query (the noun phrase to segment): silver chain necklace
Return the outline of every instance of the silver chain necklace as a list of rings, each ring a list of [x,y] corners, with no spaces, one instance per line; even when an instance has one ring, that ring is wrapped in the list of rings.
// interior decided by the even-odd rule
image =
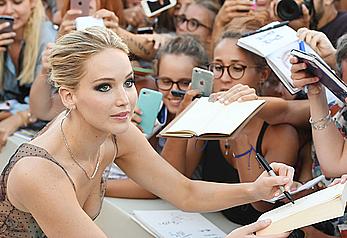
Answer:
[[[60,122],[60,127],[64,143],[66,148],[69,153],[72,160],[77,164],[87,177],[90,180],[92,180],[95,176],[98,170],[100,163],[100,149],[98,150],[97,159],[96,165],[94,170],[91,176],[89,176],[87,172],[80,163],[76,160],[68,143],[64,132],[63,129],[63,123],[65,119],[66,118],[62,119],[61,124]]]

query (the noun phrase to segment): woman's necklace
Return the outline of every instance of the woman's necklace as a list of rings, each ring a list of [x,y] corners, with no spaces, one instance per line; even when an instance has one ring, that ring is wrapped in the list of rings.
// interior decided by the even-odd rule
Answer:
[[[75,158],[69,145],[66,138],[65,134],[63,130],[63,123],[65,119],[66,118],[62,119],[60,126],[61,131],[64,143],[66,148],[69,153],[71,158],[85,174],[89,180],[92,180],[95,176],[98,170],[100,163],[100,147],[97,154],[97,160],[95,168],[91,176],[89,176],[87,172],[82,166]]]

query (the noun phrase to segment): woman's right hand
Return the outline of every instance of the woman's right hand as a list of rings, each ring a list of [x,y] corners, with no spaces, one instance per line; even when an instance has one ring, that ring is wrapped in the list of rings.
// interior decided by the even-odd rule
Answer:
[[[231,20],[235,18],[248,16],[250,11],[252,7],[252,2],[247,0],[226,0],[216,16],[215,25],[221,27],[223,27],[228,24]]]
[[[14,42],[14,38],[16,35],[16,33],[14,32],[9,32],[7,33],[0,33],[0,52],[2,52],[6,51],[6,47]],[[0,32],[4,29],[9,26],[9,23],[7,22],[3,22],[5,23],[0,24]]]
[[[237,84],[232,87],[227,91],[214,93],[210,95],[210,99],[213,101],[218,101],[227,105],[235,101],[242,101],[255,100],[259,99],[254,88],[250,88],[249,86],[240,84]]]
[[[264,220],[262,221],[258,221],[254,223],[238,228],[231,232],[226,238],[255,238],[260,237],[258,236],[253,234],[253,233],[263,229],[270,225],[271,224],[271,220]],[[284,238],[289,236],[289,233],[283,233],[281,234],[265,236],[261,236],[263,238]]]
[[[181,101],[178,109],[176,113],[176,115],[180,114],[184,109],[190,105],[190,104],[194,99],[196,97],[200,95],[200,91],[196,89],[195,90],[191,89],[191,87],[190,85],[184,96],[182,101]]]
[[[42,69],[48,71],[49,69],[49,67],[48,58],[52,51],[52,49],[54,45],[54,43],[48,43],[46,46],[46,47],[42,55]]]
[[[71,9],[67,11],[62,20],[62,22],[59,29],[58,35],[59,37],[64,35],[68,33],[73,30],[76,30],[75,21],[76,18],[81,16],[82,12],[83,11],[75,9]]]

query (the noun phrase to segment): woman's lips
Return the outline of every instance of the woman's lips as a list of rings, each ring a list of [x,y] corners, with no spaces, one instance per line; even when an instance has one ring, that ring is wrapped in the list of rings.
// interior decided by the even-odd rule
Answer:
[[[112,118],[117,118],[115,119],[123,120],[128,119],[129,113],[131,112],[127,111],[126,112],[122,112],[115,114],[111,115]]]

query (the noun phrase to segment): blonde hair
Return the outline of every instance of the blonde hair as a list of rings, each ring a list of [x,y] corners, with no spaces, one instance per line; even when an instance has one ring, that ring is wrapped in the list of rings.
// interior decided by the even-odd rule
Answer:
[[[35,70],[39,54],[41,31],[42,24],[45,19],[45,14],[43,6],[41,0],[36,0],[36,4],[32,12],[28,22],[25,26],[24,33],[25,48],[24,49],[24,55],[22,63],[23,67],[17,79],[20,81],[20,85],[28,84],[33,82],[35,75]],[[2,88],[4,77],[4,64],[5,66],[4,57],[4,53],[0,53],[0,76],[1,74],[0,83],[0,88]]]
[[[127,45],[112,31],[108,29],[99,27],[92,27],[81,31],[73,31],[61,37],[53,48],[48,60],[51,67],[51,79],[55,86],[58,87],[64,86],[71,89],[76,89],[80,80],[84,75],[85,71],[84,64],[90,57],[106,49],[117,49],[121,50],[128,55],[129,51]]]

